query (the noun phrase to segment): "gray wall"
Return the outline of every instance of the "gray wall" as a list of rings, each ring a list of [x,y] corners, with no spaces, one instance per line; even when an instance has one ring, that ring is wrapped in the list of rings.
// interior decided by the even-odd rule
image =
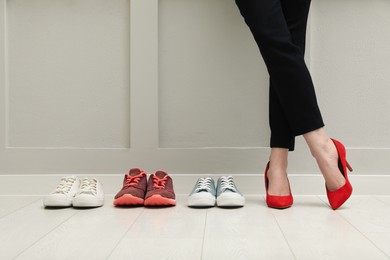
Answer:
[[[255,174],[262,172],[268,157],[268,75],[257,48],[235,5],[233,0],[121,0],[109,1],[99,0],[61,1],[39,0],[2,0],[0,10],[0,105],[0,173],[4,174],[121,173],[127,168],[136,166],[151,170],[164,168],[174,173],[206,173]],[[328,133],[346,143],[351,163],[361,175],[389,174],[385,163],[389,160],[390,134],[389,114],[390,56],[390,2],[386,0],[313,0],[308,30],[307,62],[310,68]],[[299,174],[319,172],[301,137],[298,137],[296,151],[291,154],[289,172]]]

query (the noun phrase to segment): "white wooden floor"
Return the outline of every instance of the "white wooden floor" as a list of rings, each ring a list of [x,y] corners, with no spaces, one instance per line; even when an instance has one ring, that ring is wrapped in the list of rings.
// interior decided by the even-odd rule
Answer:
[[[295,196],[294,206],[285,210],[278,210],[267,208],[263,196],[247,196],[247,202],[245,207],[237,209],[210,208],[206,209],[193,209],[186,206],[186,196],[178,196],[178,206],[169,208],[116,208],[112,206],[112,196],[107,196],[105,206],[101,208],[80,210],[72,208],[44,210],[40,196],[0,196],[0,259],[138,259],[183,259],[187,260],[198,259],[216,260],[237,259],[316,259],[390,259],[390,196],[353,196],[342,209],[333,212],[327,205],[326,197],[310,196]]]

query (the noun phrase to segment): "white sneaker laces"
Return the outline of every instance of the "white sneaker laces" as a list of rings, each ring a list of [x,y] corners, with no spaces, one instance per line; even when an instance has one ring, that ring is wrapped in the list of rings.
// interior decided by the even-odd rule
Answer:
[[[75,177],[63,177],[60,182],[58,186],[56,188],[54,192],[54,193],[61,194],[67,194],[70,190],[72,186],[76,179]]]
[[[229,189],[230,190],[234,192],[236,192],[236,189],[234,185],[233,178],[232,176],[222,176],[221,179],[221,191],[223,192]]]
[[[195,191],[197,192],[201,191],[205,191],[209,192],[211,189],[211,178],[207,177],[209,178],[200,178],[198,182],[197,187]]]
[[[87,194],[96,195],[97,193],[97,180],[93,178],[84,178],[81,183],[81,186],[78,192],[78,194]]]

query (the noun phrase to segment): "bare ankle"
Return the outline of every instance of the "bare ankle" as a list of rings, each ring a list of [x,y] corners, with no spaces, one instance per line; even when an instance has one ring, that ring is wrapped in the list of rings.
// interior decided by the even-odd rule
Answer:
[[[280,148],[273,148],[272,147],[271,152],[269,159],[270,163],[270,168],[275,169],[284,169],[284,171],[287,167],[288,159],[288,149]]]
[[[332,151],[332,146],[330,145],[333,145],[331,140],[327,135],[324,129],[325,128],[319,128],[319,129],[309,132],[303,135],[308,145],[312,155],[317,160]]]
[[[312,155],[316,160],[320,160],[324,158],[328,158],[331,153],[335,151],[335,148],[331,140],[332,139],[327,138],[329,139],[318,141],[316,145],[312,147],[310,147],[310,150]]]

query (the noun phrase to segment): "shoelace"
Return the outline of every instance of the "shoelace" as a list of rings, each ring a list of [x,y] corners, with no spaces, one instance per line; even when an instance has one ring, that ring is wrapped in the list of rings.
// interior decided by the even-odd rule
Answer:
[[[212,182],[211,184],[212,179],[209,177],[205,178],[200,178],[197,184],[197,186],[195,192],[205,191],[209,192],[211,190]]]
[[[166,184],[166,182],[168,179],[168,175],[165,176],[161,179],[155,175],[152,175],[153,179],[153,187],[156,189],[164,189]]]
[[[230,190],[234,192],[236,192],[236,189],[234,185],[233,178],[232,176],[222,176],[221,179],[221,191],[223,192],[229,189]]]
[[[88,194],[96,195],[97,193],[97,180],[93,178],[84,178],[81,183],[80,190],[79,188],[78,194]]]
[[[58,193],[65,194],[69,192],[72,186],[76,179],[75,177],[62,177],[60,182],[58,186],[56,188],[54,192],[54,193]]]
[[[140,180],[140,179],[146,174],[142,172],[139,174],[134,176],[126,175],[126,180],[125,185],[128,187],[134,186],[138,184]]]

